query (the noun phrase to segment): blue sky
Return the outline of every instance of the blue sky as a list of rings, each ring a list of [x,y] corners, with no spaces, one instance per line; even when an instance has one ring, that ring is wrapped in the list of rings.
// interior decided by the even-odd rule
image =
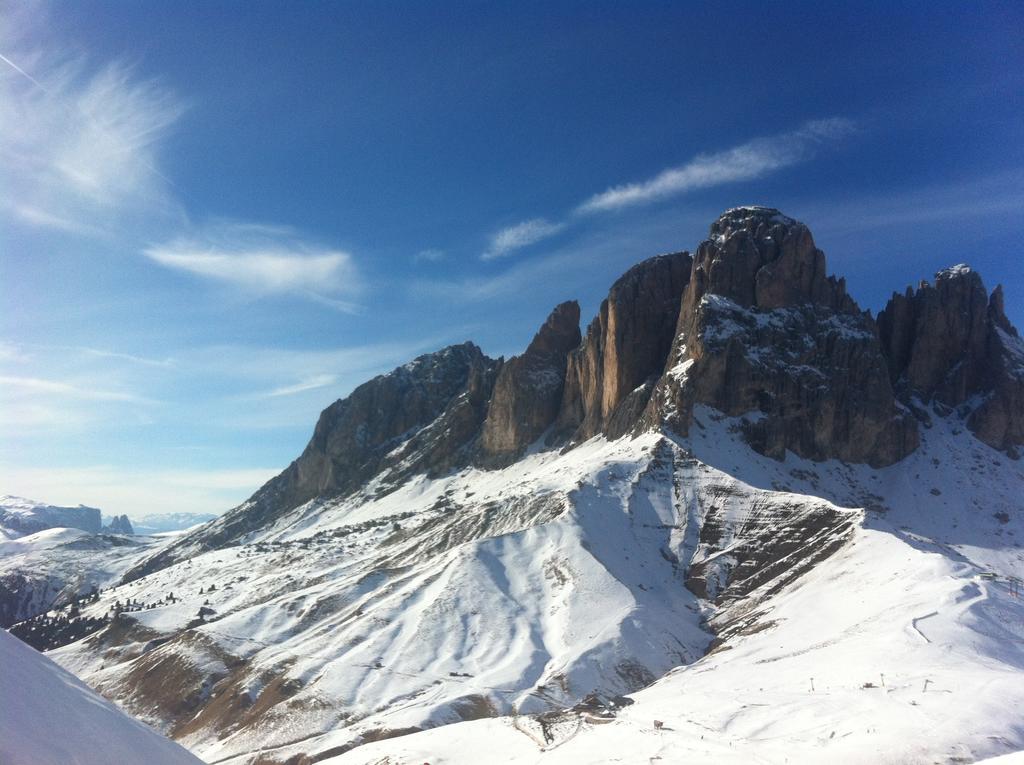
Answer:
[[[0,259],[0,491],[54,502],[95,504],[111,512],[221,511],[242,500],[302,451],[320,410],[366,378],[440,346],[473,338],[492,356],[519,352],[556,302],[579,298],[587,322],[614,278],[636,261],[660,252],[695,248],[719,211],[738,204],[763,202],[805,221],[862,306],[878,310],[890,293],[959,261],[976,266],[990,287],[1003,283],[1012,320],[1024,325],[1024,5],[1009,3],[777,3],[171,3],[143,2],[2,3],[0,13]]]

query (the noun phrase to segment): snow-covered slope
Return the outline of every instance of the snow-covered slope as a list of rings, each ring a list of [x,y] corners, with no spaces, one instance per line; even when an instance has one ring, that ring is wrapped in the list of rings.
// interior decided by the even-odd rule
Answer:
[[[74,528],[51,528],[14,539],[0,542],[0,626],[8,626],[66,603],[72,598],[115,583],[125,571],[145,556],[154,552],[164,540],[91,533]]]
[[[246,762],[257,750],[281,763],[293,755],[331,752],[384,735],[476,717],[568,707],[595,692],[606,699],[641,688],[673,667],[699,658],[714,637],[703,623],[716,611],[708,598],[722,596],[722,615],[751,588],[777,586],[836,549],[861,515],[815,498],[755,489],[697,462],[659,434],[607,443],[602,438],[564,455],[540,453],[504,471],[469,470],[438,480],[417,479],[398,491],[375,500],[372,489],[337,504],[303,506],[242,546],[211,552],[109,591],[82,612],[101,615],[115,599],[157,600],[172,592],[179,602],[128,615],[114,637],[105,632],[52,653],[64,665],[210,760]],[[205,624],[191,624],[202,606],[209,609]]]
[[[604,701],[638,690],[680,665],[620,715],[646,737],[647,716],[684,731],[660,698],[692,698],[683,708],[714,746],[742,751],[733,731],[745,731],[750,757],[766,742],[737,721],[804,746],[818,739],[795,721],[818,714],[836,726],[856,700],[880,698],[912,709],[894,736],[906,738],[903,762],[966,749],[971,757],[1024,747],[1022,732],[989,711],[1013,694],[1024,667],[1016,647],[997,653],[998,629],[1008,645],[1019,646],[1022,609],[1005,594],[1005,583],[978,579],[982,573],[1024,574],[1021,465],[962,433],[959,419],[937,417],[918,452],[893,467],[878,469],[788,458],[781,463],[755,454],[738,435],[741,423],[701,408],[690,438],[673,440],[655,433],[608,442],[599,437],[565,454],[537,453],[501,472],[468,469],[439,480],[415,479],[398,491],[377,498],[373,487],[338,503],[307,503],[236,547],[213,551],[104,593],[84,614],[105,612],[116,599],[155,602],[173,593],[176,602],[122,616],[120,625],[51,654],[100,690],[212,761],[243,763],[259,752],[265,763],[342,753],[358,744],[462,720],[569,708],[594,692]],[[355,763],[418,746],[431,763],[462,745],[462,724],[419,737],[353,751]],[[856,712],[865,732],[896,713],[885,705]],[[912,705],[914,683],[936,683],[928,715]],[[947,733],[922,748],[924,726],[945,720]],[[610,744],[595,739],[594,750],[577,750],[582,762]],[[524,758],[538,755],[529,737],[510,729],[527,746]],[[886,691],[860,687],[886,674]],[[956,677],[964,695],[941,693]],[[678,740],[698,747],[690,726]],[[919,617],[921,631],[907,631],[907,620]]]
[[[549,743],[533,721],[506,718],[450,726],[400,739],[370,744],[328,763],[477,763],[500,751],[499,761],[525,763],[670,762],[729,763],[965,763],[1024,747],[1020,709],[1024,708],[1024,608],[1003,583],[982,580],[977,566],[948,556],[942,549],[903,537],[896,529],[882,525],[859,530],[850,545],[761,607],[757,622],[765,627],[689,666],[680,668],[641,692],[608,723],[581,715],[565,720]]]
[[[771,597],[749,599],[743,625],[726,631],[725,643],[695,663],[677,669],[631,698],[635,702],[607,720],[581,711],[547,721],[548,740],[537,721],[524,717],[474,721],[367,745],[328,762],[337,763],[478,763],[500,751],[500,761],[536,763],[656,762],[965,763],[1024,749],[1024,730],[1019,711],[1024,705],[1024,605],[1019,580],[1024,574],[1024,525],[1021,518],[1024,475],[1021,465],[971,439],[961,439],[956,420],[938,420],[920,451],[904,464],[878,471],[788,458],[780,464],[753,455],[728,435],[730,422],[703,411],[704,430],[689,445],[708,461],[741,469],[754,480],[772,484],[815,484],[819,494],[869,492],[886,498],[886,511],[869,511],[844,547]]]
[[[0,759],[5,765],[109,765],[113,763],[144,763],[148,765],[197,765],[200,761],[180,746],[126,715],[66,671],[4,631],[0,630]]]

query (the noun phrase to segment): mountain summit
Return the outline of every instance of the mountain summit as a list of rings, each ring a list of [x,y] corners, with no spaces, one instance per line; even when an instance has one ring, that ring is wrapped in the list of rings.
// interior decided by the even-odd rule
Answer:
[[[128,575],[131,579],[199,551],[233,543],[308,501],[344,497],[372,481],[376,492],[388,492],[416,473],[436,476],[465,466],[499,467],[516,461],[535,440],[548,448],[570,448],[600,433],[611,438],[661,428],[686,436],[695,422],[694,407],[703,404],[741,420],[744,437],[754,450],[780,460],[789,452],[818,461],[832,458],[878,467],[896,463],[915,450],[929,418],[922,405],[934,402],[961,411],[976,437],[1013,457],[1024,440],[1024,343],[1004,314],[1001,286],[988,297],[979,274],[962,265],[938,273],[934,284],[894,296],[877,321],[847,294],[845,280],[828,275],[826,261],[807,226],[773,208],[746,205],[725,211],[692,256],[685,251],[641,261],[615,283],[582,338],[577,302],[556,306],[523,355],[505,361],[490,359],[470,342],[426,355],[362,385],[323,412],[304,454],[242,505],[184,538]]]

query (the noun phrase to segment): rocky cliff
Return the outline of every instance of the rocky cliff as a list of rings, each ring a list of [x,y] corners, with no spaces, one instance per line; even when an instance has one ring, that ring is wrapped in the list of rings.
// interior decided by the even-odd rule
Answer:
[[[891,381],[903,401],[919,411],[927,404],[938,404],[948,408],[961,408],[971,429],[979,439],[995,448],[1015,451],[1015,447],[1024,442],[1024,343],[1005,315],[1002,288],[998,286],[989,297],[979,274],[964,264],[937,272],[933,285],[922,281],[916,291],[908,287],[904,294],[894,294],[878,318],[879,335],[887,358]]]
[[[126,573],[126,578],[136,578],[196,552],[231,543],[267,525],[286,512],[313,499],[345,495],[362,487],[374,476],[385,486],[397,484],[406,476],[418,473],[434,474],[467,463],[480,430],[501,363],[485,356],[476,345],[468,342],[425,355],[357,387],[349,396],[334,403],[322,412],[309,443],[299,458],[257,491],[248,501],[185,537],[150,560]]]
[[[654,382],[663,372],[675,332],[681,297],[690,277],[692,259],[686,251],[654,257],[631,268],[612,286],[596,317],[589,325],[584,343],[569,356],[563,399],[556,426],[557,439],[577,443],[603,432],[614,438],[629,431],[646,405]]]
[[[641,261],[617,280],[582,338],[576,302],[557,305],[521,356],[494,361],[469,342],[427,355],[363,385],[325,409],[303,454],[244,504],[186,537],[128,576],[137,576],[195,552],[235,542],[305,502],[341,497],[360,491],[376,495],[392,491],[414,474],[436,475],[470,466],[493,468],[512,464],[543,436],[547,446],[568,450],[598,434],[613,438],[661,428],[686,438],[693,427],[703,427],[694,414],[699,404],[735,418],[748,444],[764,455],[783,460],[788,451],[813,460],[835,459],[878,467],[896,463],[915,450],[932,411],[962,417],[980,440],[1013,456],[1024,441],[1024,344],[1005,316],[1001,288],[988,296],[977,274],[962,266],[940,272],[934,283],[894,297],[876,321],[847,294],[844,281],[828,275],[825,258],[807,226],[770,207],[739,207],[720,215],[693,257],[682,251]]]
[[[878,466],[894,463],[917,446],[916,423],[907,411],[897,405],[872,320],[846,293],[844,282],[827,275],[824,255],[806,226],[770,208],[746,207],[727,211],[712,225],[708,239],[699,246],[683,299],[672,355],[643,421],[648,428],[662,423],[684,434],[690,429],[694,404],[707,404],[731,416],[748,415],[745,426],[749,443],[758,451],[781,459],[787,450],[817,460],[832,458]]]
[[[111,517],[108,523],[102,528],[105,532],[114,534],[131,535],[135,533],[132,525],[128,516],[123,514]]]
[[[101,511],[96,508],[80,505],[74,507],[50,505],[25,498],[5,495],[0,498],[0,530],[5,531],[8,536],[14,537],[31,534],[50,528],[75,528],[94,534],[99,534],[102,528]]]
[[[559,412],[565,380],[568,354],[581,344],[579,303],[571,301],[557,306],[537,333],[525,352],[504,364],[498,374],[481,432],[477,463],[486,466],[497,466],[511,463],[521,456],[527,447],[542,435],[551,426]]]

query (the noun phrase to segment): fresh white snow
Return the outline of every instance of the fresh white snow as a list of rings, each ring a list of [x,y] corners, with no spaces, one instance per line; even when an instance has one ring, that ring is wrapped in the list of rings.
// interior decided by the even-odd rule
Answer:
[[[689,437],[672,442],[656,434],[610,442],[597,438],[563,454],[541,451],[502,471],[465,470],[439,479],[418,478],[378,498],[375,485],[344,501],[307,503],[234,547],[204,553],[104,594],[83,612],[102,615],[118,598],[158,604],[124,616],[142,631],[115,644],[75,643],[50,654],[89,682],[211,761],[242,765],[259,752],[280,762],[303,753],[330,753],[397,730],[431,729],[356,747],[339,762],[476,762],[502,760],[529,762],[688,761],[709,762],[967,762],[1024,748],[1024,732],[1014,712],[1024,704],[1024,610],[1008,589],[1007,577],[1024,575],[1024,466],[974,440],[957,417],[935,417],[915,454],[885,470],[788,457],[781,463],[753,453],[736,434],[742,422],[699,407]],[[787,536],[817,516],[836,528],[788,553],[751,593],[716,606],[685,588],[686,565],[702,567],[712,597],[751,544]],[[125,679],[131,672],[186,679],[211,707],[236,711],[177,721]],[[595,689],[607,697],[631,691],[635,704],[620,710],[612,723],[569,712],[541,752],[542,730],[529,714],[574,703]],[[800,565],[824,542],[839,550],[779,589],[787,567]],[[253,725],[238,723],[240,711],[267,701],[284,682],[290,689]],[[726,625],[726,644],[700,659],[712,639],[707,622]],[[174,638],[208,604],[207,623]],[[712,545],[701,535],[713,515]]]
[[[4,631],[0,629],[0,761],[6,765],[110,765],[114,763],[152,765],[198,765],[201,761],[182,747],[128,716],[61,667]]]

